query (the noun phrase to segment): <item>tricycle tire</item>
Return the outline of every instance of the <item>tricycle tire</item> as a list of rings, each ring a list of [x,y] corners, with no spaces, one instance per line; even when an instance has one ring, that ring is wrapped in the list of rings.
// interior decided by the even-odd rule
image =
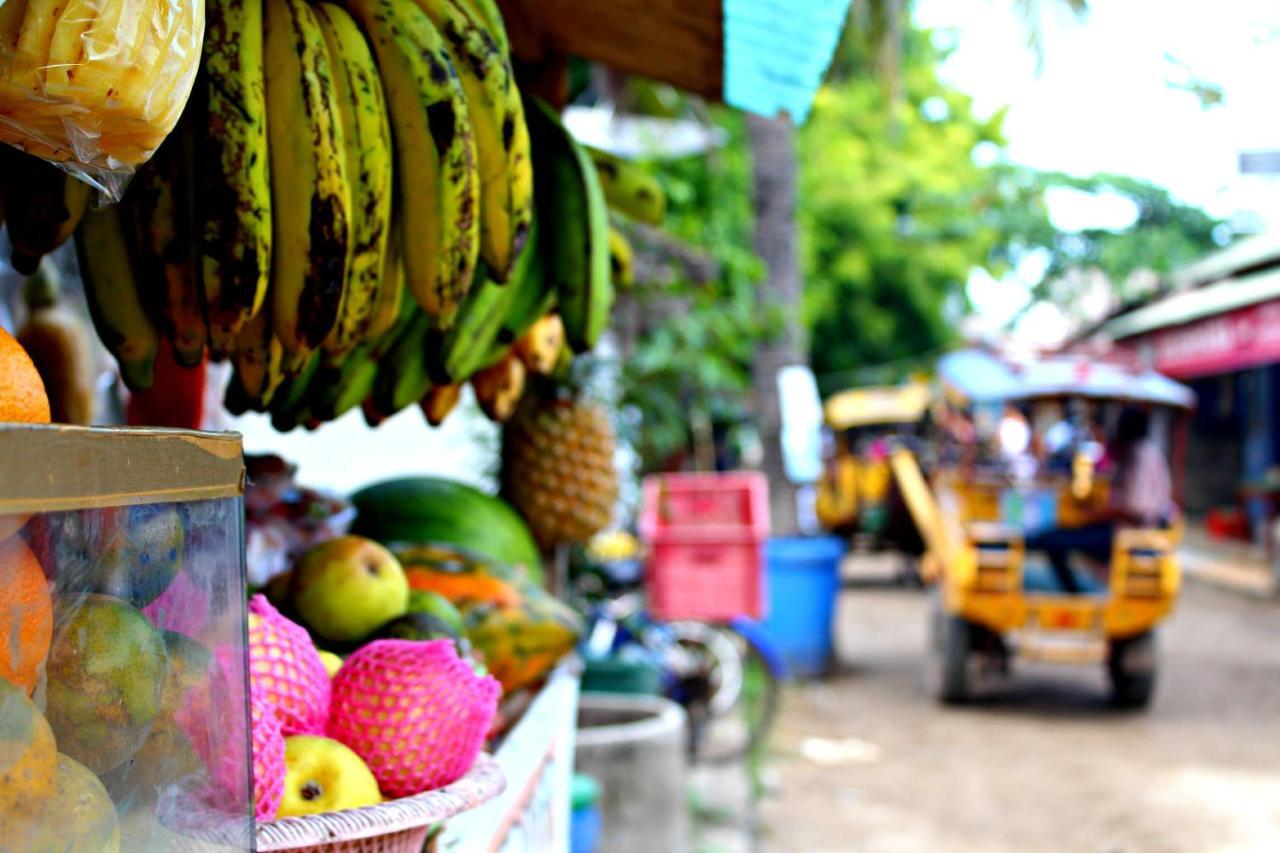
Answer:
[[[932,595],[926,669],[926,687],[937,700],[946,704],[957,704],[967,701],[970,697],[971,688],[969,674],[973,632],[970,623],[961,617],[948,613],[943,606],[940,592],[936,586]]]
[[[1141,709],[1149,706],[1155,687],[1157,666],[1156,659],[1155,637],[1152,631],[1131,637],[1112,639],[1109,648],[1107,666],[1112,688],[1111,700],[1114,707],[1129,709]]]

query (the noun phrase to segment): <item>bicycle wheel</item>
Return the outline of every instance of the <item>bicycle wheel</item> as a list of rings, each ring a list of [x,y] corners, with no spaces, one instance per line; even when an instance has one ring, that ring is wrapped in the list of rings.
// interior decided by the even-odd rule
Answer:
[[[672,643],[668,650],[667,667],[680,682],[687,684],[702,684],[700,704],[705,705],[707,714],[712,716],[724,712],[736,703],[742,689],[743,673],[741,656],[738,648],[729,636],[714,626],[704,623],[688,621],[676,621],[662,625]],[[699,712],[699,708],[691,708],[686,705],[686,711],[693,717]]]
[[[734,696],[724,695],[724,701],[708,704],[708,712],[691,741],[691,751],[695,761],[713,764],[726,763],[747,758],[764,744],[772,728],[780,702],[781,686],[767,662],[756,647],[747,638],[728,628],[711,628],[733,647],[741,674],[740,688]]]

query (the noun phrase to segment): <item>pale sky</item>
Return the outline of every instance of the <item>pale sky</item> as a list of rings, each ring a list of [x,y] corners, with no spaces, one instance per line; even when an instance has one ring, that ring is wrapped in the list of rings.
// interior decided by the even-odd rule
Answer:
[[[1005,126],[1010,160],[1026,165],[1080,175],[1108,172],[1140,177],[1167,188],[1178,198],[1225,218],[1244,214],[1280,227],[1280,177],[1241,176],[1236,169],[1240,150],[1280,149],[1280,102],[1274,90],[1280,75],[1280,3],[1257,0],[1234,0],[1212,4],[1187,0],[1094,0],[1090,13],[1081,21],[1050,0],[1041,0],[1044,63],[1038,75],[1035,56],[1026,46],[1026,29],[1011,0],[918,0],[915,19],[924,26],[951,31],[957,49],[941,70],[944,80],[973,96],[980,116],[1009,106]],[[1112,199],[1097,202],[1062,192],[1051,201],[1051,212],[1060,228],[1125,224],[1125,205]],[[1016,281],[996,283],[980,276],[969,284],[970,297],[981,315],[999,323],[1020,300]],[[1185,78],[1185,69],[1224,88],[1225,104],[1204,111],[1192,95],[1169,87],[1168,81]],[[1039,339],[1063,332],[1061,320],[1050,306],[1036,310],[1020,332]]]

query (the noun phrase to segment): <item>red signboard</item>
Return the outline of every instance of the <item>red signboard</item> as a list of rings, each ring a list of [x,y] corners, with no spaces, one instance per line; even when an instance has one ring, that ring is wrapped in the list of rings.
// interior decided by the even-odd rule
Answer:
[[[1157,330],[1147,335],[1124,342],[1126,346],[1139,350],[1143,361],[1158,371],[1175,378],[1190,378],[1236,371],[1273,362],[1280,362],[1280,299],[1241,308],[1181,325]]]

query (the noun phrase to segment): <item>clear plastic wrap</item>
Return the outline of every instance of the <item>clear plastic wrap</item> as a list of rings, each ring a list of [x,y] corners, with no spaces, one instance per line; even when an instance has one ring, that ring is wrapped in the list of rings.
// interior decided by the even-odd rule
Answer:
[[[19,850],[248,850],[252,840],[246,656],[240,446],[238,437],[156,430],[119,430],[3,425],[0,429],[0,829],[0,848]]]
[[[137,166],[147,161],[175,125],[189,97],[199,64],[204,32],[204,0],[0,0],[0,140],[56,164],[117,200]]]

